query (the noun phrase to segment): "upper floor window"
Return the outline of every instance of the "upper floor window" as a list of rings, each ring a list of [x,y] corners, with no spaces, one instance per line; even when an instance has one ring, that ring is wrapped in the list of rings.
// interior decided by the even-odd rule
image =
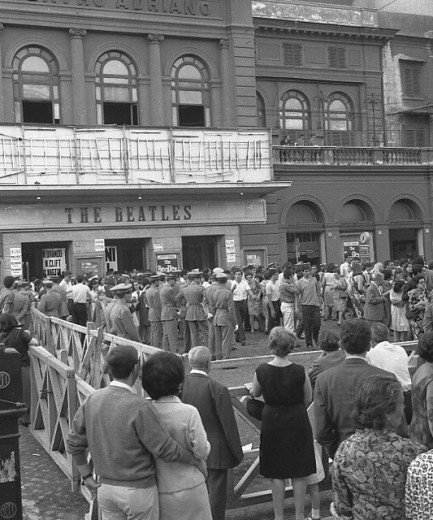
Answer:
[[[266,127],[266,119],[265,104],[264,100],[262,96],[259,92],[256,93],[257,103],[257,109],[258,127]]]
[[[335,69],[347,69],[346,49],[343,47],[333,47],[328,47],[328,53],[329,67]]]
[[[402,61],[401,65],[402,87],[403,95],[410,97],[421,97],[421,64],[417,62]]]
[[[302,47],[300,44],[288,43],[283,43],[283,57],[284,65],[297,67],[302,66]]]
[[[344,94],[334,93],[325,101],[325,129],[332,131],[351,131],[353,128],[353,113],[351,101]]]
[[[14,101],[15,121],[21,123],[45,123],[49,124],[60,123],[59,90],[58,64],[53,56],[46,49],[36,46],[29,46],[21,49],[15,56],[13,60],[13,85]]]
[[[138,115],[137,104],[138,100],[137,87],[137,72],[135,66],[128,56],[118,51],[111,51],[101,55],[97,61],[95,69],[96,77],[96,88],[97,120],[98,124],[133,125],[138,125]]]
[[[310,107],[308,99],[301,92],[294,90],[290,90],[280,99],[280,127],[284,129],[293,130],[307,130],[311,127],[310,122]]]
[[[186,55],[177,59],[174,63],[171,70],[172,113],[174,126],[200,126],[198,127],[210,126],[210,97],[209,74],[207,67],[201,60],[194,56]]]
[[[404,147],[423,147],[427,146],[427,143],[425,131],[422,129],[409,129],[405,128],[404,131]]]

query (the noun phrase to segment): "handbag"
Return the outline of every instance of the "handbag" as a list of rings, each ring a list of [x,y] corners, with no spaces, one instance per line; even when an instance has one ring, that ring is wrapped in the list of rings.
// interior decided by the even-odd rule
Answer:
[[[255,399],[252,397],[246,399],[246,408],[249,415],[257,420],[261,421],[262,419],[263,411],[265,403],[263,401]]]

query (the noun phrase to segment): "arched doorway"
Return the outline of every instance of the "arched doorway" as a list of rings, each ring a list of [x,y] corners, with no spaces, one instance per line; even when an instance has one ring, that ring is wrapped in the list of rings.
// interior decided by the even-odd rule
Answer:
[[[373,210],[365,201],[358,199],[352,199],[344,204],[342,208],[339,220],[340,230],[341,252],[343,257],[345,253],[349,253],[355,259],[362,263],[374,260],[374,238],[375,218]]]
[[[423,253],[422,228],[423,228],[422,219],[422,212],[416,203],[409,199],[400,199],[392,205],[389,216],[389,235],[391,259],[399,259],[414,258]]]
[[[325,258],[324,227],[324,217],[320,208],[315,204],[309,201],[300,201],[292,205],[288,211],[286,216],[287,234],[286,232],[287,250],[287,260],[293,263],[304,262],[309,262],[313,265],[319,265]]]

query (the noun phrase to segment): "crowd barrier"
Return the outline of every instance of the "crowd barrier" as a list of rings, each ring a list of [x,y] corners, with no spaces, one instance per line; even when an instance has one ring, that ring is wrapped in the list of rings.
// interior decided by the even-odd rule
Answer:
[[[150,346],[120,338],[104,332],[103,327],[97,327],[90,322],[86,328],[54,317],[48,317],[36,309],[32,309],[32,319],[31,332],[40,344],[30,348],[32,398],[30,431],[71,482],[72,489],[81,491],[88,501],[90,497],[85,487],[81,486],[79,473],[71,457],[65,450],[65,440],[74,416],[82,402],[93,392],[108,385],[110,381],[106,368],[106,355],[111,345],[130,344],[137,348],[145,359],[160,350]],[[244,401],[248,393],[244,386],[234,386],[229,389],[234,409],[243,430],[247,429],[247,437],[253,440],[244,452],[245,460],[230,476],[228,508],[236,508],[269,501],[273,498],[266,480],[259,478],[259,463],[258,442],[260,431],[260,423],[248,415]],[[259,364],[269,361],[271,356],[223,360],[213,362],[212,373],[216,380],[221,370],[233,370],[240,367],[248,378],[237,383],[243,383],[251,379],[255,369]],[[318,356],[318,352],[300,352],[291,354],[294,361],[307,367]],[[413,370],[417,365],[416,342],[408,342],[402,345],[409,351]],[[328,477],[320,485],[321,489],[329,489],[330,485]],[[328,474],[328,458],[322,456],[326,475]],[[286,489],[286,496],[292,496],[292,489],[289,484]],[[182,357],[187,365],[187,356]],[[141,391],[139,381],[136,388]],[[310,420],[314,415],[310,409]]]

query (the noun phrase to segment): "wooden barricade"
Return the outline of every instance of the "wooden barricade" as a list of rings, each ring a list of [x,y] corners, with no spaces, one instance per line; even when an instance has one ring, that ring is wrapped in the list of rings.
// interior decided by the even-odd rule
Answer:
[[[102,327],[89,323],[87,328],[53,317],[47,317],[36,309],[32,309],[32,321],[31,332],[38,340],[41,346],[30,347],[32,399],[30,428],[34,436],[70,480],[74,490],[81,488],[79,473],[65,447],[65,440],[74,416],[79,407],[90,394],[108,385],[110,381],[106,368],[106,355],[110,347],[123,344],[133,345],[141,354],[144,359],[159,351],[158,349],[105,333]],[[244,401],[248,393],[244,386],[233,384],[229,389],[233,406],[240,422],[244,423],[251,432],[254,447],[244,449],[245,460],[230,478],[228,508],[237,508],[272,500],[271,491],[259,476],[259,448],[260,422],[248,415]],[[270,360],[273,356],[261,356],[252,358],[239,358],[212,362],[213,376],[218,380],[219,370],[230,370],[237,384],[239,380],[235,373],[236,368],[242,367],[244,379],[247,373],[247,380],[251,380],[257,366]],[[291,353],[291,357],[294,362],[308,367],[320,352]],[[410,358],[410,364],[413,371],[420,364],[416,354],[417,342],[400,343],[406,350]],[[330,489],[329,478],[325,479],[320,485],[320,489]],[[322,458],[326,476],[328,473],[328,458],[323,454]],[[291,485],[286,487],[286,496],[293,496]],[[90,497],[83,486],[82,492],[89,501]],[[183,356],[184,361],[187,366],[187,356]],[[137,389],[142,390],[138,381]]]

